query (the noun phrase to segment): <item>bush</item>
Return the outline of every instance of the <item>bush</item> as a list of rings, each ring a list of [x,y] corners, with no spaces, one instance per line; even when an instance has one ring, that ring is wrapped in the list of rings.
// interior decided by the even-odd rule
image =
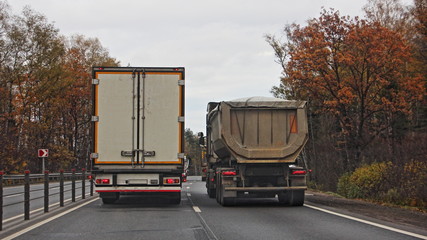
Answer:
[[[418,161],[412,160],[404,165],[403,172],[402,182],[401,186],[401,190],[405,197],[405,204],[410,206],[419,207],[427,207],[427,189],[426,185],[427,181],[427,161]]]
[[[390,162],[375,163],[358,168],[353,172],[342,175],[339,179],[337,187],[337,192],[341,195],[348,198],[359,198],[368,199],[395,204],[423,208],[427,207],[427,161],[417,161],[413,160],[401,166],[394,165]]]
[[[377,199],[380,197],[380,193],[387,189],[388,175],[392,166],[390,162],[384,162],[380,163],[375,163],[358,168],[352,173],[348,173],[341,176],[338,182],[338,193],[346,197],[351,198],[362,198]]]

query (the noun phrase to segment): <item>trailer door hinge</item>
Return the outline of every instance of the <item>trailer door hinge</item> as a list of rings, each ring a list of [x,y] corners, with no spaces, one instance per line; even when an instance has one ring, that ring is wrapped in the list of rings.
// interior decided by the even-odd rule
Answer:
[[[91,119],[92,122],[99,122],[99,116],[92,116]]]
[[[92,84],[95,85],[99,85],[99,81],[100,83],[99,79],[92,79]]]
[[[185,84],[185,80],[178,80],[178,85],[180,86],[184,86]]]
[[[91,159],[97,159],[99,156],[99,154],[97,153],[91,153],[90,156]]]
[[[184,122],[185,121],[185,117],[183,116],[179,116],[178,118],[178,122]]]

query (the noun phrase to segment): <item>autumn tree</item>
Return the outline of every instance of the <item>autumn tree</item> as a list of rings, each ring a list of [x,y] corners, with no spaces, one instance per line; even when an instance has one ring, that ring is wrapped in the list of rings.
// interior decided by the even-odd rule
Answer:
[[[198,138],[188,127],[185,131],[184,135],[185,139],[185,151],[186,157],[191,159],[190,165],[189,168],[189,173],[193,175],[200,175],[201,167],[201,155],[202,150],[198,142]]]
[[[334,116],[337,121],[337,131],[342,138],[343,149],[346,153],[344,157],[346,164],[343,169],[352,170],[359,164],[365,147],[381,134],[385,134],[388,127],[392,122],[394,113],[410,114],[415,102],[421,99],[424,92],[422,83],[419,76],[408,71],[407,65],[411,60],[411,54],[410,47],[407,42],[401,35],[394,31],[384,27],[379,22],[340,16],[339,11],[323,10],[320,17],[308,21],[308,25],[303,27],[295,24],[287,26],[284,30],[288,41],[284,43],[279,41],[273,36],[267,36],[267,40],[276,52],[277,61],[283,66],[283,77],[279,88],[273,88],[274,94],[292,98],[296,98],[309,100],[319,113],[326,112]]]
[[[19,172],[26,168],[34,172],[41,170],[41,163],[36,154],[38,148],[46,148],[50,149],[48,169],[55,171],[61,168],[69,169],[73,167],[86,167],[90,142],[89,132],[90,112],[91,66],[96,65],[115,66],[119,64],[115,59],[110,57],[107,49],[102,46],[99,40],[77,35],[69,38],[60,35],[58,29],[41,14],[34,11],[28,7],[24,8],[21,15],[11,15],[7,4],[0,1],[0,137],[0,168],[8,172]]]
[[[119,62],[109,56],[108,50],[101,45],[100,41],[96,38],[86,38],[81,35],[75,35],[66,40],[66,53],[64,57],[64,72],[65,76],[64,80],[68,85],[61,100],[62,104],[62,108],[60,112],[63,124],[62,131],[65,139],[67,139],[67,144],[69,151],[71,151],[75,157],[74,165],[88,168],[89,158],[90,153],[89,150],[90,143],[89,134],[91,119],[91,66],[118,66]]]

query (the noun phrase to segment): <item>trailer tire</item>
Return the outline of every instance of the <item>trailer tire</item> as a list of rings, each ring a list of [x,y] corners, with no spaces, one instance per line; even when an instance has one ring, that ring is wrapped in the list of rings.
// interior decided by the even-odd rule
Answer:
[[[112,204],[116,202],[119,198],[120,197],[120,193],[111,193],[115,195],[110,195],[112,194],[105,195],[101,194],[101,196],[100,196],[102,200],[103,204]]]
[[[103,205],[104,204],[111,204],[115,203],[117,199],[113,198],[102,198]]]
[[[180,204],[181,202],[181,193],[179,192],[177,193],[172,193],[171,195],[170,202],[173,204]]]

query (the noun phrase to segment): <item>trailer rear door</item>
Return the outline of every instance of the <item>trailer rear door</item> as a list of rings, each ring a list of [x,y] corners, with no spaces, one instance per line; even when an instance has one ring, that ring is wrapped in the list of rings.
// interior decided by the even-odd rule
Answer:
[[[94,164],[120,164],[138,166],[144,166],[148,164],[182,164],[183,160],[184,103],[184,68],[94,68],[94,137],[93,150]]]

